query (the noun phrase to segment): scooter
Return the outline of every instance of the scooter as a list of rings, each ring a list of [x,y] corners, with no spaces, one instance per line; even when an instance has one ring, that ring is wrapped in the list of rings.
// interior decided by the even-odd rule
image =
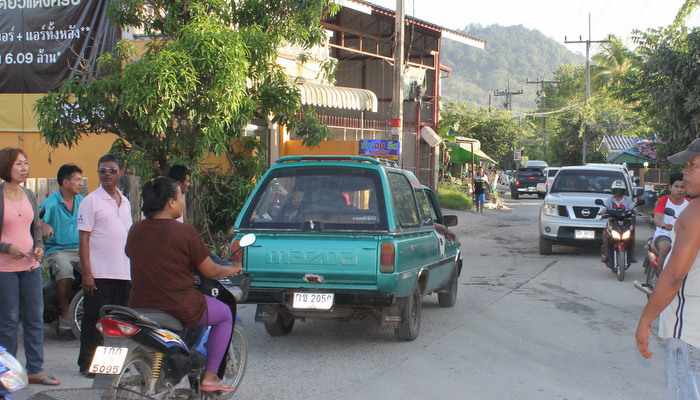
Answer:
[[[16,392],[24,388],[28,385],[28,377],[25,369],[12,355],[8,353],[4,347],[0,346],[0,399],[12,400],[12,393]]]
[[[618,281],[624,281],[626,270],[630,267],[631,263],[628,254],[632,244],[631,242],[635,228],[634,223],[634,218],[637,214],[635,210],[622,210],[608,209],[600,218],[608,218],[608,223],[606,228],[609,239],[609,244],[607,262],[607,266],[616,274]],[[595,204],[601,206],[605,206],[604,202],[600,199],[596,199]],[[639,201],[635,207],[643,204],[643,201]]]
[[[646,279],[643,285],[651,291],[652,291],[660,274],[663,267],[660,257],[654,245],[652,236],[647,242],[646,249],[647,250],[645,259],[643,265]],[[665,208],[664,214],[676,220],[675,211],[670,208]]]
[[[96,374],[92,388],[122,388],[148,396],[163,399],[203,399],[209,396],[200,390],[202,376],[206,366],[206,346],[210,328],[185,329],[179,320],[168,314],[157,310],[135,309],[120,306],[106,305],[100,310],[101,316],[97,325],[104,338],[104,345],[97,348],[88,372]],[[247,274],[216,280],[199,277],[198,290],[229,305],[234,316],[237,303],[245,301],[250,283]],[[226,355],[218,372],[219,377],[225,384],[236,388],[240,385],[247,361],[247,342],[237,322]],[[236,243],[234,255],[254,243],[256,239],[255,234],[246,234]],[[185,376],[189,383],[188,388],[176,387]],[[216,399],[230,399],[234,393],[217,394]]]
[[[81,285],[81,275],[79,271],[79,263],[72,263],[74,274],[73,284],[71,290],[72,299],[69,306],[69,312],[71,320],[71,329],[72,335],[76,338],[80,338],[81,323],[83,314],[83,307],[84,297]],[[56,322],[56,332],[60,335],[59,326],[59,320],[61,313],[58,307],[57,290],[55,277],[51,275],[48,281],[44,283],[43,291],[44,311],[44,323],[51,323]]]

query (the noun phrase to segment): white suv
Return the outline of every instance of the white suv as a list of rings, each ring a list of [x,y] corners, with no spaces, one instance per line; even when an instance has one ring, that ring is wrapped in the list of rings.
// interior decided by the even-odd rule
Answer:
[[[602,233],[607,224],[607,220],[599,218],[602,207],[595,204],[595,199],[607,200],[611,195],[611,185],[616,180],[622,180],[627,187],[627,195],[634,198],[641,195],[641,189],[633,186],[630,175],[626,173],[618,166],[587,165],[585,166],[563,167],[558,172],[554,181],[550,187],[540,212],[539,225],[539,246],[540,254],[551,254],[553,244],[562,244],[573,245],[602,240]]]

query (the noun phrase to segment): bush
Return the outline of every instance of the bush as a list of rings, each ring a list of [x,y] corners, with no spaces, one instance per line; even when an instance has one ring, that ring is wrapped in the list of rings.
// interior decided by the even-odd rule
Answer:
[[[440,185],[438,191],[438,196],[441,207],[456,210],[470,210],[473,206],[473,199],[461,189],[461,187],[454,185]]]

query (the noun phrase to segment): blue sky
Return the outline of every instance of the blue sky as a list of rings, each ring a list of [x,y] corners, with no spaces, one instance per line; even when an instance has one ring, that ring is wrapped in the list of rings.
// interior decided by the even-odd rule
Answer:
[[[587,36],[587,18],[590,11],[592,22],[592,39],[603,39],[610,33],[627,39],[633,29],[643,29],[667,25],[672,22],[684,0],[499,0],[476,1],[470,0],[405,0],[407,14],[412,15],[414,8],[416,17],[450,28],[460,29],[470,23],[510,25],[523,25],[529,28],[536,29],[555,40],[563,42],[565,35],[572,39],[578,39],[578,35]],[[369,0],[377,4],[394,9],[397,0]],[[690,17],[689,26],[700,26],[700,9]],[[568,45],[571,50],[581,53],[584,49],[582,45]]]

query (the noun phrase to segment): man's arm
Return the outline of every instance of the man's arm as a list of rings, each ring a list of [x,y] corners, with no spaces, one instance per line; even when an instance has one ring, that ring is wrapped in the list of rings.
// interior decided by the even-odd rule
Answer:
[[[96,289],[90,261],[90,236],[91,232],[85,231],[79,231],[79,255],[81,266],[82,285],[83,289],[91,293]]]
[[[700,225],[692,223],[700,217],[700,203],[694,201],[685,211],[675,226],[676,234],[674,246],[669,259],[660,276],[652,295],[643,311],[639,321],[636,337],[639,350],[642,355],[647,358],[651,357],[648,347],[648,340],[652,323],[671,302],[678,292],[697,256],[700,248]]]

